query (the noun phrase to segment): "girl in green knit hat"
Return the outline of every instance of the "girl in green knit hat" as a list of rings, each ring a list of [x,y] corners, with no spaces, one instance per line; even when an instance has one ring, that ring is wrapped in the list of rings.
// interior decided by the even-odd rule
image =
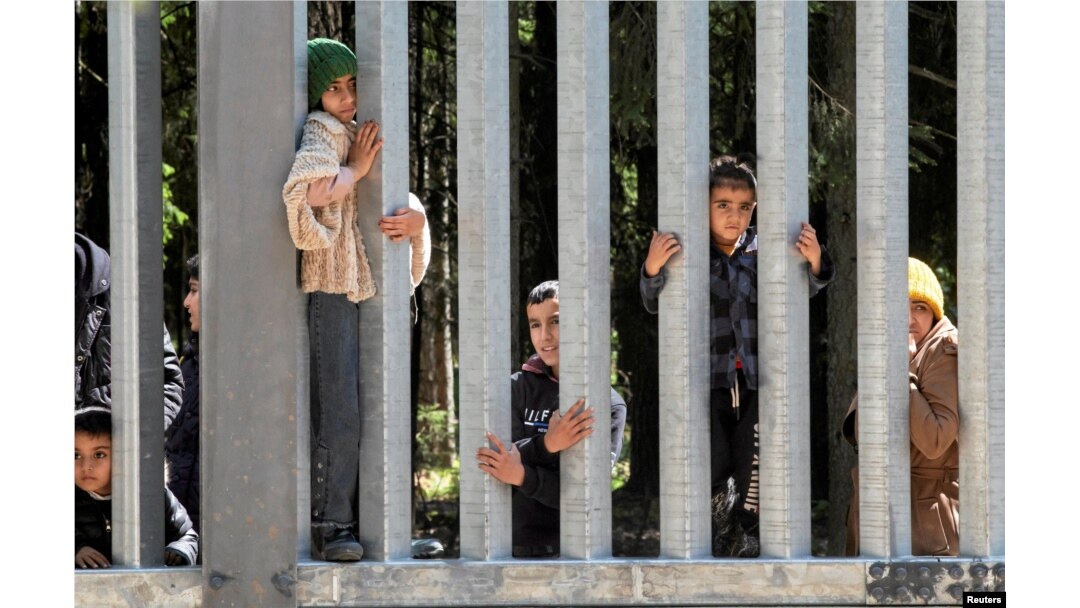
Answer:
[[[409,240],[412,255],[411,276],[413,289],[423,277],[430,255],[430,238],[423,207],[411,193],[408,205],[397,210],[393,215],[376,219],[358,215],[357,183],[368,175],[383,144],[376,121],[368,120],[357,126],[357,62],[355,54],[342,43],[324,38],[307,41],[309,114],[304,125],[301,143],[283,191],[289,232],[296,247],[302,251],[301,289],[308,294],[308,317],[310,342],[311,484],[312,558],[333,561],[357,561],[364,553],[358,538],[358,484],[360,425],[359,366],[360,339],[359,304],[376,293],[358,222],[375,221],[382,233],[393,242]]]

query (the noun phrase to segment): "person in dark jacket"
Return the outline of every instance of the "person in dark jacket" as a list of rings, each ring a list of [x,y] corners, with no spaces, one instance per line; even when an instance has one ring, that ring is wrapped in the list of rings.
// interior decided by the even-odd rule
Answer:
[[[199,257],[197,253],[186,262],[189,274],[188,285],[189,289],[184,301],[184,306],[188,313],[192,333],[181,352],[180,366],[183,376],[183,397],[179,412],[166,434],[165,455],[168,488],[173,492],[189,514],[196,530],[201,530],[200,507],[199,436],[199,359],[198,342],[201,325],[200,302]]]
[[[79,568],[109,568],[111,564],[111,412],[107,409],[95,406],[75,411],[75,565]],[[165,489],[165,520],[167,545],[164,549],[165,565],[173,566],[194,564],[198,554],[198,536],[186,511],[169,490]]]
[[[75,409],[94,407],[111,408],[111,365],[110,258],[108,253],[85,236],[75,232]],[[164,381],[164,428],[168,429],[180,408],[183,384],[179,363],[167,329],[163,323]]]
[[[75,408],[98,406],[107,408],[111,406],[111,362],[109,293],[110,279],[110,259],[107,253],[85,236],[75,233]]]
[[[563,416],[559,409],[559,306],[557,281],[547,281],[534,288],[529,294],[526,309],[532,343],[536,352],[511,378],[512,442],[508,451],[495,434],[487,433],[494,448],[481,448],[477,454],[479,468],[513,487],[513,556],[518,557],[551,557],[559,554],[559,515],[560,493],[558,454],[593,433],[594,408],[585,409],[585,398],[577,400]],[[626,413],[625,402],[613,388],[611,394],[611,465],[615,464],[621,450]]]

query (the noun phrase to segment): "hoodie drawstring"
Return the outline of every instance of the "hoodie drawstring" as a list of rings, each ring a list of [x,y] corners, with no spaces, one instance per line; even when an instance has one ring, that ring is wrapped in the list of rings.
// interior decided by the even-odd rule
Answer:
[[[738,381],[736,381],[733,388],[731,390],[732,405],[733,411],[735,415],[735,419],[738,420],[740,415],[739,410],[740,405],[739,396]]]

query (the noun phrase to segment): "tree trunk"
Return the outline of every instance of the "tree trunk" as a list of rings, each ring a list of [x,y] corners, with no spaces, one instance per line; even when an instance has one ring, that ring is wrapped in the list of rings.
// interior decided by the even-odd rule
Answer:
[[[842,135],[828,140],[829,149],[824,151],[830,163],[838,165],[831,173],[844,176],[824,188],[825,212],[824,233],[830,253],[837,267],[836,278],[823,293],[827,313],[826,338],[828,421],[828,496],[829,500],[828,527],[829,555],[842,554],[846,535],[846,515],[851,496],[851,468],[857,461],[854,452],[842,435],[842,423],[851,399],[857,388],[857,363],[856,212],[854,119],[855,103],[855,3],[832,3],[833,15],[826,28],[828,43],[826,54],[827,80],[823,86],[835,99],[830,117]]]
[[[619,339],[618,369],[629,370],[629,395],[624,395],[627,399],[627,425],[632,431],[630,443],[630,477],[626,487],[627,492],[647,498],[656,497],[659,485],[659,430],[657,317],[647,313],[641,304],[638,285],[638,266],[634,264],[616,275],[619,279],[613,289],[613,296],[624,304],[612,308],[619,311],[613,320]],[[655,213],[658,203],[657,179],[658,175],[656,146],[647,146],[637,150],[638,194],[637,214],[642,225],[655,225]]]
[[[309,39],[322,37],[340,41],[351,49],[355,49],[355,18],[354,3],[337,1],[320,0],[307,2],[308,34]]]

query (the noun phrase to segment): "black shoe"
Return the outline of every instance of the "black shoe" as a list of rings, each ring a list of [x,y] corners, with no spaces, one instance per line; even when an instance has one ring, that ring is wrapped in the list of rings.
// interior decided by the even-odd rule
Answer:
[[[312,549],[312,558],[317,560],[330,561],[358,561],[362,559],[364,551],[362,546],[348,529],[329,530],[322,538],[313,538]]]
[[[411,555],[413,559],[432,559],[444,557],[445,550],[443,544],[436,538],[419,538],[411,540]]]
[[[733,553],[735,557],[744,558],[755,558],[760,556],[760,550],[759,529],[757,525],[753,525],[750,529],[744,529],[741,525],[740,527],[738,540],[734,548]]]
[[[740,500],[740,496],[735,487],[734,479],[729,477],[726,483],[726,488],[719,491],[712,496],[712,553],[714,557],[729,557],[734,555],[736,546],[738,542],[739,532],[736,510]]]

